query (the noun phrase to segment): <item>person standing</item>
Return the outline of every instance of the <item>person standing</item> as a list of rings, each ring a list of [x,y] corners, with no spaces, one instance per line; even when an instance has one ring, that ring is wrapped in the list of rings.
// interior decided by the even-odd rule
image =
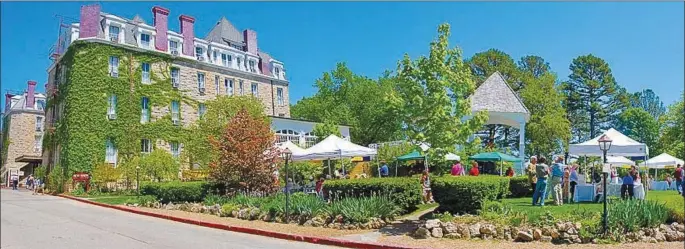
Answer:
[[[536,177],[537,177],[534,194],[533,195],[533,206],[540,205],[538,206],[543,206],[546,198],[547,192],[547,179],[549,175],[549,166],[545,165],[546,160],[544,156],[541,156],[536,166]],[[541,200],[539,204],[538,205],[538,200]]]
[[[514,172],[512,168],[513,167],[508,167],[507,171],[506,172],[506,176],[508,177],[512,177],[514,176]]]
[[[563,204],[563,199],[562,201],[563,195],[562,190],[563,168],[564,168],[563,164],[563,157],[558,157],[555,161],[551,168],[552,174],[550,181],[550,185],[549,187],[552,193],[553,201],[554,199],[554,204],[558,206]]]
[[[18,190],[18,185],[19,179],[18,175],[14,174],[12,174],[10,178],[12,186],[13,191],[14,190]]]
[[[451,173],[452,176],[462,176],[465,174],[464,171],[464,170],[459,160],[457,160],[455,164],[452,166]]]
[[[431,190],[430,182],[430,178],[428,172],[428,170],[425,170],[422,175],[421,179],[421,183],[423,191],[423,203],[432,203],[433,201]]]
[[[577,171],[578,167],[577,165],[573,165],[571,169],[570,170],[569,180],[570,192],[570,197],[571,201],[574,201],[575,193],[575,188],[578,183],[579,180]]]
[[[380,172],[381,177],[383,177],[384,178],[389,176],[389,169],[386,162],[384,161],[382,161],[382,165],[383,164],[381,167]]]
[[[317,195],[319,198],[324,199],[323,190],[323,186],[325,181],[323,177],[320,177],[318,181],[316,183],[315,187],[315,191]]]
[[[526,169],[526,173],[528,177],[529,182],[531,185],[533,192],[535,192],[536,188],[537,177],[536,174],[536,168],[537,158],[536,156],[532,156],[528,165]]]
[[[626,195],[628,195],[630,199],[632,199],[634,195],[634,178],[628,173],[623,178],[623,182],[621,186],[621,198],[625,200],[626,199]]]
[[[472,166],[469,172],[469,175],[472,176],[478,176],[479,174],[478,163],[474,161],[472,162]]]
[[[681,194],[683,193],[682,187],[683,183],[683,170],[680,164],[677,164],[676,169],[674,173],[674,176],[676,184],[676,189],[680,195]]]

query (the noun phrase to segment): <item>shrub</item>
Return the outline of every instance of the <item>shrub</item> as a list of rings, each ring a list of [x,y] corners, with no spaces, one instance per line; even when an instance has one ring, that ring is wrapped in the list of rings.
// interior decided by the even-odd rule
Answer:
[[[326,203],[322,200],[316,196],[298,193],[291,196],[291,201],[289,213],[292,215],[297,215],[304,219],[309,219],[322,213],[323,213],[326,207]]]
[[[234,211],[239,209],[240,208],[239,206],[232,203],[225,203],[227,204],[223,204],[221,209],[222,211],[222,216],[231,216],[231,213]]]
[[[339,215],[343,217],[344,221],[354,223],[366,223],[372,218],[394,218],[395,215],[399,213],[400,208],[387,197],[375,196],[370,197],[352,198],[347,198],[335,201],[327,207],[326,214],[333,219]]]
[[[140,190],[143,195],[153,195],[163,203],[167,203],[172,202],[172,203],[185,202],[202,202],[210,189],[210,184],[206,182],[179,182],[175,181],[173,182],[166,182],[162,183],[150,182],[141,185]]]
[[[138,196],[130,199],[125,202],[127,203],[134,204],[138,204],[142,206],[150,206],[158,202],[158,200],[155,196],[149,195],[141,195],[143,196]]]
[[[47,187],[50,192],[63,193],[64,191],[64,185],[68,178],[65,175],[64,169],[61,166],[57,165],[53,167],[48,175],[48,180],[46,184]]]
[[[462,177],[449,177],[441,177],[433,179],[431,187],[433,196],[436,202],[440,203],[440,210],[452,213],[470,213],[475,214],[482,206],[486,201],[490,201],[500,199],[508,192],[509,178],[496,176],[484,176],[472,177],[468,176]]]
[[[204,205],[208,206],[212,206],[217,204],[222,205],[229,202],[231,200],[228,198],[213,194],[209,194],[204,198],[203,203]]]
[[[331,199],[342,199],[346,197],[367,197],[375,195],[386,196],[400,208],[403,213],[408,213],[415,210],[421,202],[422,189],[418,178],[405,178],[376,178],[358,179],[336,180],[329,180],[324,183],[324,189]]]
[[[510,178],[509,184],[509,188],[508,188],[510,193],[509,196],[513,198],[528,197],[532,196],[533,193],[532,186],[526,176],[522,176],[524,177],[516,177]]]
[[[666,222],[669,217],[668,210],[664,204],[654,201],[632,200],[620,200],[612,203],[609,209],[608,226],[611,233],[615,235],[625,234],[627,232],[634,232],[641,228],[652,228],[657,226]]]

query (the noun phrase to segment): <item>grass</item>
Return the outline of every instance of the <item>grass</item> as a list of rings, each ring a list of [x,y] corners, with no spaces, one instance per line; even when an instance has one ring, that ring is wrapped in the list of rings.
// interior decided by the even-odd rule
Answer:
[[[417,216],[421,216],[425,211],[429,209],[438,207],[440,205],[437,203],[428,203],[424,204],[421,204],[417,206],[417,210],[414,211],[408,214],[402,216],[397,219],[404,219],[408,217]]]
[[[575,211],[595,212],[600,213],[603,211],[603,203],[590,203],[586,202],[565,204],[561,206],[554,206],[551,199],[546,200],[544,207],[534,206],[531,205],[532,201],[531,197],[519,198],[503,199],[502,202],[511,206],[514,211],[522,212],[526,214],[528,219],[532,221],[537,220],[547,211],[551,213],[556,217],[564,216],[572,213]],[[684,204],[683,198],[674,191],[649,191],[647,194],[647,200],[655,200],[659,202],[665,202],[667,207],[674,212],[683,216]]]
[[[103,197],[97,197],[89,199],[89,200],[105,204],[116,205],[121,205],[125,204],[128,200],[136,198],[136,196],[105,196]]]

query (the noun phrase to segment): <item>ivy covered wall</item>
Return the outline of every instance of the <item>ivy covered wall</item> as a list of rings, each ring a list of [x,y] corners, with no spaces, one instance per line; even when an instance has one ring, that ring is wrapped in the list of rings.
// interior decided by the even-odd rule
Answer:
[[[66,80],[58,86],[58,93],[48,101],[48,108],[52,108],[64,101],[64,112],[56,124],[55,130],[47,136],[47,146],[52,147],[56,144],[61,145],[60,165],[66,169],[67,174],[78,171],[91,171],[94,166],[105,161],[106,140],[111,137],[118,151],[118,159],[140,153],[141,147],[141,139],[146,138],[153,142],[159,139],[182,143],[187,140],[187,128],[173,125],[169,114],[159,117],[151,117],[149,123],[141,124],[142,98],[148,97],[151,111],[154,107],[169,108],[171,100],[179,100],[197,109],[197,102],[187,97],[184,93],[171,87],[170,68],[174,59],[167,55],[152,51],[141,52],[101,43],[76,41],[69,49],[60,62],[61,66],[66,66]],[[117,94],[116,119],[112,120],[107,119],[108,97],[112,94]],[[118,77],[110,77],[109,72],[109,56],[117,56],[119,60]],[[151,64],[150,77],[151,83],[142,84],[142,62]]]

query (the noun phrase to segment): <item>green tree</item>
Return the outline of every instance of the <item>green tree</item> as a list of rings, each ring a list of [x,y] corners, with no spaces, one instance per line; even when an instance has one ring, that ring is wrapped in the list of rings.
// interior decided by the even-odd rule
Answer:
[[[631,97],[631,106],[634,107],[641,108],[649,113],[653,118],[658,119],[665,113],[666,109],[663,103],[655,93],[650,89],[645,89],[640,92],[633,93]]]
[[[116,168],[108,163],[101,162],[103,163],[97,163],[93,168],[92,173],[91,171],[92,177],[92,183],[96,185],[99,190],[105,189],[109,189],[109,183],[116,183],[120,179],[122,174],[119,167]]]
[[[332,122],[327,120],[322,123],[317,123],[314,127],[312,132],[316,137],[317,135],[317,142],[321,141],[330,135],[335,135],[339,137],[341,137],[341,132],[340,134],[339,126]]]
[[[550,67],[548,62],[547,62],[540,56],[529,55],[521,58],[517,63],[518,68],[522,76],[527,75],[531,76],[534,78],[540,78],[546,74],[550,71]],[[521,82],[525,85],[522,87],[525,87],[526,81],[524,80]]]
[[[659,140],[664,152],[668,153],[678,158],[685,158],[685,138],[684,134],[685,130],[684,124],[685,122],[684,118],[685,114],[684,103],[684,95],[681,95],[681,99],[669,106],[667,111],[661,118],[662,122],[661,133]]]
[[[415,150],[419,150],[417,147],[408,142],[403,142],[399,144],[384,144],[378,147],[377,152],[377,156],[380,161],[384,161],[389,162],[395,161],[397,157],[407,154]]]
[[[395,83],[389,72],[385,72],[383,76],[376,80],[355,74],[343,63],[338,63],[335,70],[329,72],[325,72],[321,78],[316,80],[315,85],[317,92],[314,96],[300,100],[290,109],[293,117],[319,122],[329,121],[338,124],[350,125],[352,141],[359,144],[366,145],[371,143],[388,141],[398,139],[401,129],[401,122],[392,112],[384,97],[389,92],[393,90]]]
[[[210,137],[219,137],[229,120],[234,117],[239,110],[244,109],[252,116],[256,118],[268,121],[268,117],[264,114],[262,102],[252,96],[218,96],[217,98],[206,102],[207,111],[200,120],[191,126],[188,138],[183,150],[182,155],[183,160],[204,168],[217,156],[212,149],[213,148],[209,140]]]
[[[659,155],[661,150],[657,141],[659,137],[659,124],[657,120],[652,117],[650,113],[640,108],[629,108],[620,115],[618,123],[617,130],[623,133],[623,134],[647,145],[650,151],[650,155]]]
[[[526,86],[521,92],[521,96],[525,105],[529,109],[531,117],[526,126],[526,137],[529,150],[534,155],[549,155],[558,150],[560,144],[566,144],[570,136],[570,124],[566,117],[566,111],[562,105],[562,101],[563,97],[555,86],[556,76],[548,72],[536,78],[532,72],[526,72],[524,76],[524,82],[526,82]]]
[[[428,150],[429,158],[433,160],[442,161],[447,153],[454,150],[456,144],[464,144],[469,136],[482,127],[486,118],[486,113],[479,112],[470,119],[462,122],[462,118],[468,115],[472,115],[469,96],[473,94],[475,89],[473,77],[467,64],[461,59],[462,53],[458,47],[449,48],[448,40],[450,33],[450,24],[441,24],[438,29],[438,38],[430,43],[430,52],[428,57],[421,56],[413,62],[406,53],[404,57],[398,64],[397,88],[389,97],[396,113],[405,124],[407,136],[414,142],[428,142],[432,147]]]
[[[140,159],[139,163],[140,167],[140,174],[146,176],[149,180],[164,181],[173,180],[178,178],[178,174],[180,169],[180,165],[178,161],[171,154],[165,150],[161,149],[154,149],[151,153],[147,155],[143,155]]]
[[[613,76],[610,68],[607,62],[602,59],[591,54],[576,57],[570,65],[571,74],[568,81],[562,84],[562,89],[566,99],[565,106],[569,114],[569,120],[573,120],[572,127],[573,141],[578,141],[595,137],[603,130],[608,129],[613,123],[612,114],[620,109],[617,104],[621,99],[616,97],[626,96],[619,94],[621,89],[617,84]]]

